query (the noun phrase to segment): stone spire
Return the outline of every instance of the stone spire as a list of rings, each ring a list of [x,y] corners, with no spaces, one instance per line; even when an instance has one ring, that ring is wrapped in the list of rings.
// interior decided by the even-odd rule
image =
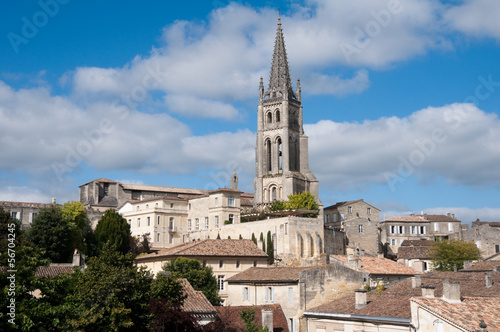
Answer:
[[[275,91],[280,91],[284,94],[289,94],[293,96],[292,86],[291,81],[285,45],[282,28],[281,27],[281,18],[279,15],[278,20],[278,24],[275,41],[273,58],[268,91],[270,92]]]

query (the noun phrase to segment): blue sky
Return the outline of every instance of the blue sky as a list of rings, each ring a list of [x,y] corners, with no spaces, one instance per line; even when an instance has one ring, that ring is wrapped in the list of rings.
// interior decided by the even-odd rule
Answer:
[[[268,82],[278,13],[280,9],[293,83],[300,77],[303,97],[305,131],[309,137],[310,167],[320,181],[320,197],[325,206],[341,201],[361,198],[382,210],[387,217],[412,213],[454,213],[464,222],[475,220],[500,220],[500,65],[500,2],[492,0],[444,1],[421,0],[293,1],[107,1],[44,0],[37,2],[9,2],[0,14],[0,200],[47,202],[54,196],[61,202],[78,199],[78,185],[102,177],[129,183],[209,189],[228,185],[229,175],[236,169],[240,178],[240,189],[253,192],[255,132],[259,77]]]

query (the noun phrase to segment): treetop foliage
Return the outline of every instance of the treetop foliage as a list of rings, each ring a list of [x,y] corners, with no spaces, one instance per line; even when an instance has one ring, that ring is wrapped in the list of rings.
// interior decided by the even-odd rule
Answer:
[[[109,242],[121,252],[126,253],[130,251],[130,239],[131,235],[130,230],[130,226],[125,219],[119,213],[111,209],[106,211],[97,224],[94,234],[98,250],[102,249],[105,243]]]
[[[453,271],[455,267],[458,269],[463,269],[464,262],[470,260],[477,260],[481,258],[481,253],[474,242],[462,240],[463,239],[452,239],[450,240],[442,240],[436,241],[435,245],[431,247],[431,256],[433,260],[433,268],[439,271]]]

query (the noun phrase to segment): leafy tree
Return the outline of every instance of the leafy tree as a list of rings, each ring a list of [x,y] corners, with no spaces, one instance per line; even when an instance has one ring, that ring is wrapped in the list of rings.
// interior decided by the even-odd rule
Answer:
[[[130,230],[130,226],[125,219],[116,211],[111,209],[106,211],[98,222],[94,234],[98,250],[102,249],[105,243],[110,242],[119,251],[124,254],[130,251],[130,241],[131,235]]]
[[[481,252],[473,242],[459,239],[453,239],[449,240],[438,240],[431,248],[431,256],[433,260],[433,268],[440,271],[453,271],[455,267],[458,269],[463,269],[464,262],[468,260],[478,260],[481,256]]]
[[[270,231],[268,231],[267,236],[267,250],[266,252],[268,256],[268,260],[269,264],[273,264],[274,262],[274,245],[272,240],[272,236]]]
[[[123,255],[109,240],[102,248],[100,255],[89,259],[86,270],[82,273],[75,274],[78,285],[68,302],[73,309],[71,316],[67,318],[69,330],[96,331],[146,331],[152,316],[148,308],[151,295],[152,275],[143,268],[137,268],[130,253]],[[158,290],[155,294],[162,294]]]
[[[245,332],[269,332],[269,329],[266,327],[259,327],[256,322],[255,315],[255,311],[252,307],[251,309],[241,311],[240,316],[242,319],[245,325]]]
[[[170,271],[172,276],[176,279],[181,278],[186,278],[195,290],[202,291],[212,305],[218,306],[221,305],[221,300],[218,291],[218,287],[217,280],[213,274],[211,267],[203,267],[199,260],[179,257],[168,262],[163,268],[166,271]]]
[[[49,259],[55,263],[63,263],[70,262],[74,248],[74,244],[72,236],[72,228],[68,222],[63,217],[62,209],[58,205],[53,205],[49,207],[41,209],[40,211],[33,221],[32,225],[27,234],[29,240],[34,246],[39,248],[44,252],[43,257]]]
[[[291,210],[296,210],[300,209],[303,210],[318,210],[319,207],[313,195],[309,192],[303,192],[295,194],[288,196],[288,200],[285,205],[286,205],[286,209]],[[312,214],[307,214],[306,217],[316,217],[318,213],[314,213]]]
[[[73,242],[73,247],[78,249],[81,252],[87,255],[92,255],[94,250],[93,234],[89,219],[83,204],[77,201],[64,203],[62,212],[64,220],[69,224],[72,230],[71,235]]]
[[[285,202],[276,200],[272,204],[269,208],[270,211],[280,211],[285,210],[287,209],[286,204]]]
[[[8,248],[15,250],[15,247],[18,246],[20,235],[21,237],[21,223],[16,219],[12,218],[9,212],[4,210],[0,206],[0,266],[7,266],[8,260]]]

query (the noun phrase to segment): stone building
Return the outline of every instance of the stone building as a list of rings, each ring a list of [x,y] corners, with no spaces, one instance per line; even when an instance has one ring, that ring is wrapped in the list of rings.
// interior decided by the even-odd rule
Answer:
[[[399,248],[404,240],[426,240],[447,239],[454,234],[461,232],[461,224],[460,220],[455,219],[455,216],[451,214],[445,215],[431,215],[423,214],[421,215],[413,215],[402,217],[393,217],[380,222],[381,232],[381,241],[385,248],[387,256],[396,256]]]
[[[377,208],[367,203],[362,199],[342,202],[338,202],[335,204],[324,208],[324,214],[325,226],[336,229],[345,230],[345,222],[354,219],[363,218],[371,221],[378,222],[380,210]]]
[[[487,259],[492,256],[496,255],[500,253],[500,227],[500,223],[484,222],[476,221],[471,224],[471,228],[464,230],[460,233],[454,234],[451,238],[460,238],[467,241],[473,241],[480,250],[483,259]]]
[[[311,192],[319,204],[318,181],[309,168],[308,145],[308,137],[304,134],[303,125],[303,110],[301,102],[301,92],[300,81],[298,81],[295,92],[292,86],[281,22],[279,17],[268,89],[264,91],[264,84],[262,78],[260,82],[256,145],[255,149],[256,155],[256,174],[254,182],[255,205],[262,208],[276,200],[286,200],[289,195],[306,191]]]
[[[29,228],[34,219],[41,209],[50,207],[57,202],[54,197],[51,204],[41,203],[15,202],[5,201],[0,201],[0,206],[4,211],[8,211],[12,218],[19,220],[21,223],[21,228],[25,229]]]
[[[436,241],[426,240],[404,240],[399,248],[397,262],[413,268],[420,272],[426,273],[432,269],[432,248]]]

